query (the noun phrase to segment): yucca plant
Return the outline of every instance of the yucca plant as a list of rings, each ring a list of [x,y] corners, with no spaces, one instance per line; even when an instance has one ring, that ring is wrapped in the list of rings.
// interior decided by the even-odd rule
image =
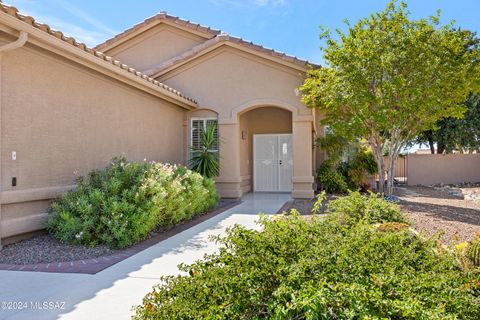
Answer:
[[[215,144],[217,143],[215,135],[217,128],[215,124],[210,124],[201,132],[200,147],[191,147],[192,155],[189,164],[191,169],[199,173],[203,176],[208,178],[212,178],[219,175],[219,156],[218,151],[214,150],[215,148]]]

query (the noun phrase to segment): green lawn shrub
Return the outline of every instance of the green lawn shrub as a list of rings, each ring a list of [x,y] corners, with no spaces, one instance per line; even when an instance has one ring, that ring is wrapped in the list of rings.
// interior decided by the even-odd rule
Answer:
[[[63,242],[93,246],[104,244],[112,248],[124,248],[146,238],[149,233],[157,228],[166,228],[204,212],[216,205],[218,197],[213,180],[204,177],[187,169],[183,166],[150,162],[141,163],[129,162],[123,157],[113,159],[109,167],[103,170],[95,170],[89,173],[87,177],[79,179],[77,188],[65,194],[60,198],[52,203],[50,215],[48,221],[48,230],[54,237]]]
[[[228,230],[227,236],[215,238],[222,245],[220,251],[190,265],[180,265],[184,275],[163,277],[162,283],[145,297],[142,305],[135,308],[135,319],[386,319],[480,319],[480,274],[459,268],[455,255],[439,246],[436,241],[422,239],[408,228],[380,229],[369,221],[391,223],[401,220],[393,212],[391,205],[378,198],[368,197],[361,201],[355,193],[332,206],[330,215],[325,218],[317,215],[307,219],[294,213],[284,216],[260,217],[260,230],[252,230],[238,225]],[[349,200],[364,213],[351,216],[363,218],[354,219],[350,224],[341,224],[338,217],[342,215],[339,211]],[[365,207],[385,210],[381,215],[369,214]]]
[[[317,175],[317,180],[319,183],[320,188],[328,193],[344,193],[348,190],[357,190],[361,188],[365,181],[366,174],[375,174],[377,171],[375,160],[371,151],[364,149],[360,149],[352,154],[348,161],[339,161],[335,162],[330,160],[325,161],[319,168]]]
[[[357,191],[353,192],[350,192],[348,196],[338,198],[329,202],[327,210],[330,214],[334,214],[337,219],[341,220],[342,223],[353,224],[363,220],[371,224],[391,222],[406,222],[405,218],[398,207],[395,203],[385,201],[382,197],[374,193],[370,193],[367,195],[363,195]]]
[[[320,188],[328,193],[344,193],[348,191],[348,186],[345,177],[329,162],[324,162],[320,167],[317,174],[317,178],[319,183]]]
[[[368,174],[372,175],[378,172],[377,165],[372,151],[364,147],[362,147],[357,149],[349,155],[348,160],[340,163],[337,167],[337,169],[344,177],[349,189],[352,190],[357,190],[362,187],[365,182],[366,175]]]

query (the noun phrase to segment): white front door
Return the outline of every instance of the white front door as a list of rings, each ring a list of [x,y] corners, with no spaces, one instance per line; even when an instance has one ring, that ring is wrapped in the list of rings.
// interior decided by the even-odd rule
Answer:
[[[254,191],[287,192],[292,192],[293,163],[292,142],[292,134],[258,134],[254,136]]]

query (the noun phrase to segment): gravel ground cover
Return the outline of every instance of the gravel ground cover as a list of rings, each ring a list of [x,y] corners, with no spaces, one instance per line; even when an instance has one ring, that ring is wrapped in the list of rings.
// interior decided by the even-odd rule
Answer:
[[[427,236],[440,235],[440,240],[445,243],[454,243],[473,239],[476,235],[480,233],[480,202],[466,197],[451,194],[445,190],[437,189],[430,187],[396,187],[396,195],[401,199],[400,206],[402,210],[407,216],[412,223],[415,229]]]
[[[296,199],[292,201],[291,206],[287,211],[290,211],[291,209],[295,209],[302,215],[310,215],[314,204],[316,200],[316,199],[311,200],[307,199]]]
[[[61,243],[49,235],[41,235],[13,244],[5,246],[3,248],[0,252],[0,263],[9,264],[32,264],[70,261],[87,259],[99,257],[105,255],[113,254],[116,250],[111,250],[104,246],[98,246],[94,248],[78,245],[72,245]]]
[[[47,234],[33,237],[16,243],[4,246],[0,253],[0,264],[33,264],[72,261],[96,258],[102,256],[114,254],[119,251],[110,249],[105,246],[98,246],[94,248],[81,245],[73,245],[62,243]],[[224,199],[219,201],[215,210],[227,206],[236,200]],[[162,230],[158,230],[154,232],[162,232]]]

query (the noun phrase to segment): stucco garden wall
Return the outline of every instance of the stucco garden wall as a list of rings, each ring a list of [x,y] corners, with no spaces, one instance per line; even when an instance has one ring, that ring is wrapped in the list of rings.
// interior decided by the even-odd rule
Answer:
[[[28,43],[26,47],[2,54],[1,85],[2,89],[1,104],[1,221],[0,238],[5,239],[20,234],[40,229],[44,226],[49,200],[72,186],[77,176],[86,174],[89,170],[105,167],[113,156],[125,154],[129,159],[139,161],[144,159],[180,163],[184,163],[184,130],[182,125],[186,111],[160,99],[111,79],[33,46]],[[17,177],[17,186],[12,186],[12,177]],[[12,151],[16,152],[16,160],[12,160]]]
[[[407,184],[412,185],[452,184],[466,182],[480,182],[480,154],[457,154],[439,155],[435,154],[421,155],[412,154],[407,156]]]

